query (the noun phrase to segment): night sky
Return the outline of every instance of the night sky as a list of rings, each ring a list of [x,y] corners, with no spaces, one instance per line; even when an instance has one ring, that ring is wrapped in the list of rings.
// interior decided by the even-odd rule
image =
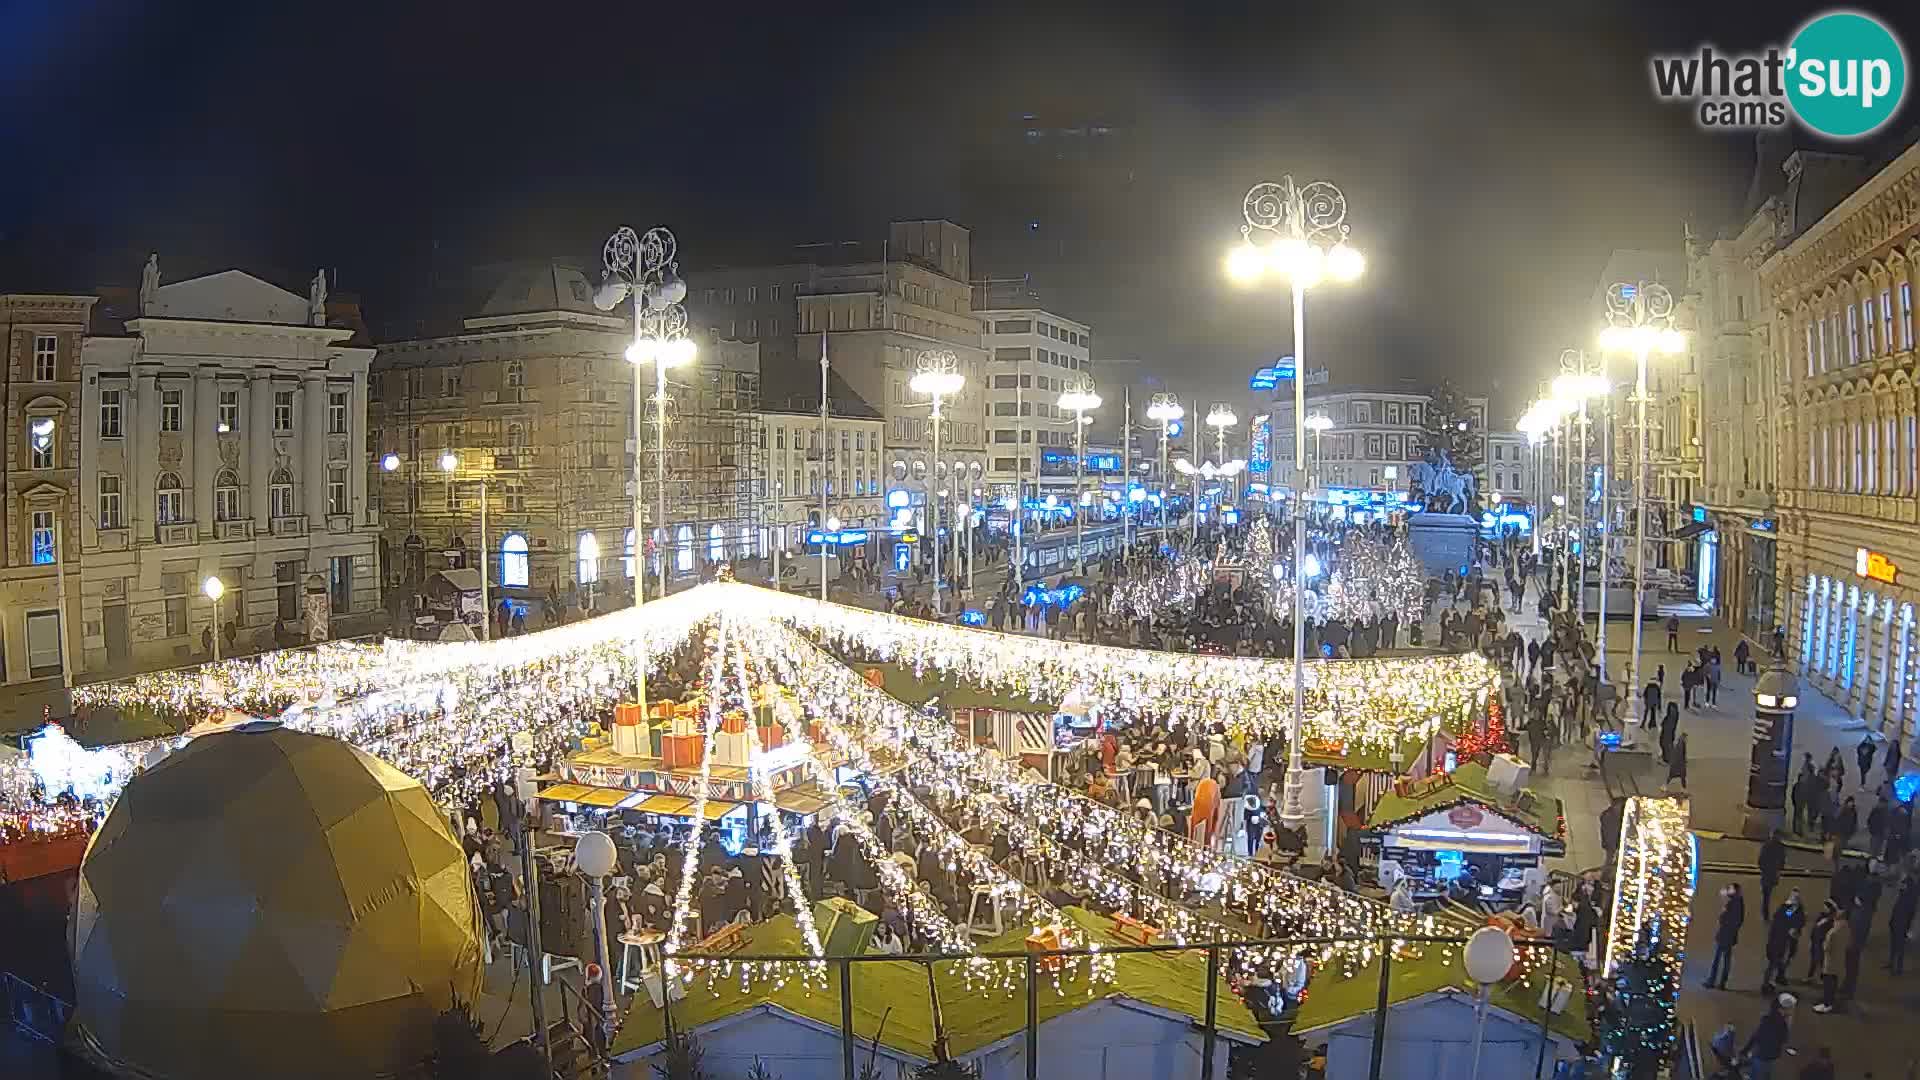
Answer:
[[[1656,104],[1645,71],[1650,52],[1779,42],[1820,6],[1742,3],[1090,5],[1076,10],[1037,4],[715,5],[725,20],[662,4],[164,3],[7,0],[0,20],[0,288],[40,291],[135,283],[145,251],[159,250],[168,279],[237,265],[297,287],[325,264],[386,337],[409,333],[438,297],[460,294],[477,263],[551,254],[595,264],[600,241],[616,224],[666,224],[679,234],[685,268],[781,260],[800,242],[880,238],[888,217],[946,217],[974,229],[975,275],[1031,276],[1046,303],[1095,326],[1096,358],[1135,357],[1185,395],[1220,396],[1288,347],[1285,293],[1237,291],[1220,272],[1248,185],[1284,173],[1341,184],[1370,272],[1360,285],[1311,296],[1309,356],[1343,381],[1451,377],[1496,397],[1496,422],[1508,422],[1560,346],[1587,341],[1599,269],[1613,247],[1677,247],[1685,221],[1704,234],[1737,218],[1751,165],[1751,136],[1702,134],[1685,107]],[[1096,126],[1107,136],[1028,141],[1025,130]],[[1914,125],[1913,94],[1894,130]]]

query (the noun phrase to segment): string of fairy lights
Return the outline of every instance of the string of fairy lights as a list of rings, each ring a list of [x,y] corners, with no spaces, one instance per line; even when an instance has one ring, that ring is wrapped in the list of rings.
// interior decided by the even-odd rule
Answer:
[[[1122,580],[1113,586],[1106,600],[1107,612],[1135,618],[1148,618],[1189,605],[1214,581],[1214,567],[1211,561],[1182,552],[1174,555],[1167,564],[1150,573]]]
[[[1262,738],[1287,730],[1292,710],[1292,661],[1168,653],[1054,641],[911,619],[776,593],[755,596],[755,609],[793,624],[842,652],[908,665],[917,675],[930,668],[958,680],[1034,701],[1038,711],[1050,711],[1073,692],[1093,707],[1111,706],[1176,722],[1221,723],[1231,731]],[[1309,662],[1304,673],[1307,739],[1387,754],[1412,736],[1433,731],[1449,722],[1462,727],[1471,711],[1483,707],[1498,678],[1494,664],[1476,652],[1450,655]]]

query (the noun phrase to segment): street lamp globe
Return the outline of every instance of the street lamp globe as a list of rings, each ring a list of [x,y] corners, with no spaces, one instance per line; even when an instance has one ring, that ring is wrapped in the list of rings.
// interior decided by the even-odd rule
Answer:
[[[216,602],[223,597],[225,590],[224,583],[216,576],[208,576],[203,583],[203,592],[206,597]]]
[[[1064,391],[1059,395],[1057,403],[1060,408],[1076,412],[1087,412],[1098,408],[1103,399],[1089,388],[1082,387]]]
[[[603,878],[612,872],[617,862],[617,850],[611,838],[604,831],[594,830],[583,834],[577,842],[574,854],[574,866],[589,878]]]
[[[1224,404],[1215,404],[1210,409],[1205,418],[1205,423],[1216,428],[1229,428],[1235,426],[1239,420],[1231,407]]]
[[[1305,418],[1304,425],[1307,430],[1320,433],[1331,429],[1334,425],[1330,417],[1326,414],[1316,413]]]
[[[1185,414],[1185,410],[1174,396],[1169,394],[1156,394],[1147,411],[1148,418],[1164,424],[1181,419]]]
[[[841,523],[837,516],[830,516],[826,520],[825,526],[827,532],[838,532],[841,527]]]
[[[1343,242],[1335,245],[1326,255],[1326,269],[1329,276],[1339,282],[1350,282],[1358,279],[1364,273],[1365,259],[1358,250]]]
[[[1237,283],[1248,284],[1256,282],[1267,271],[1267,259],[1260,249],[1249,243],[1244,242],[1230,249],[1226,257],[1226,271],[1230,279]]]
[[[443,454],[439,460],[439,463],[442,470],[449,473],[453,472],[458,468],[459,462],[458,456],[454,453],[450,451]]]
[[[387,453],[381,460],[381,466],[384,471],[391,472],[395,471],[399,468],[401,461],[398,455],[394,453]]]

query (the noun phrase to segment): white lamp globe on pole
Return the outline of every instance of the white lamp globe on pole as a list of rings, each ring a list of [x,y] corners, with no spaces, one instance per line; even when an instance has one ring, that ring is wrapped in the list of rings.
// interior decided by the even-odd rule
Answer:
[[[381,460],[381,466],[384,472],[394,472],[399,468],[401,461],[398,455],[394,453],[386,453]]]
[[[940,437],[943,399],[959,392],[964,384],[964,376],[960,373],[958,356],[947,349],[921,351],[916,361],[916,371],[908,386],[913,392],[927,395],[931,398],[932,446],[933,473],[937,474],[940,460]],[[930,531],[932,551],[934,609],[937,615],[943,611],[940,569],[940,504],[944,498],[938,493],[938,475],[930,475],[929,483],[933,489],[933,497],[928,499],[933,515]]]
[[[1089,381],[1062,392],[1057,399],[1058,406],[1075,414],[1076,443],[1075,474],[1077,501],[1080,507],[1088,506],[1091,501],[1082,489],[1084,484],[1085,430],[1090,419],[1086,414],[1100,406],[1102,400]],[[1075,511],[1076,536],[1075,575],[1084,575],[1084,515]]]
[[[212,657],[215,663],[220,661],[221,628],[219,624],[219,603],[225,592],[224,583],[216,576],[208,576],[203,583],[203,594],[211,601],[212,611],[211,637],[212,641]]]
[[[1490,985],[1505,979],[1515,960],[1515,947],[1511,938],[1504,930],[1491,926],[1480,928],[1471,935],[1463,952],[1463,964],[1470,978],[1478,984],[1480,992],[1476,1004],[1476,1023],[1474,1061],[1469,1080],[1477,1080]]]

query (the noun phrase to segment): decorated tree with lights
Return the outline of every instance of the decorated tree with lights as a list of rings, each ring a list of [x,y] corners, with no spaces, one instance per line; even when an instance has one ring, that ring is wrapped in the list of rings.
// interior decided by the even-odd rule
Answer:
[[[1652,1076],[1670,1051],[1675,1034],[1674,1008],[1678,990],[1678,974],[1672,961],[1656,945],[1652,922],[1643,927],[1630,957],[1617,965],[1601,991],[1606,995],[1596,1027],[1604,1054],[1620,1062],[1620,1074],[1629,1077]]]
[[[1250,527],[1244,549],[1244,556],[1251,573],[1264,575],[1270,573],[1275,561],[1275,553],[1270,525],[1265,515],[1259,515]]]
[[[1423,415],[1421,443],[1426,450],[1446,453],[1456,470],[1471,473],[1482,463],[1483,427],[1458,389],[1450,380],[1443,379],[1428,391],[1429,400]]]
[[[1386,553],[1383,570],[1378,589],[1385,614],[1395,616],[1401,623],[1412,623],[1420,617],[1424,604],[1424,568],[1415,555],[1403,534],[1397,537]]]

